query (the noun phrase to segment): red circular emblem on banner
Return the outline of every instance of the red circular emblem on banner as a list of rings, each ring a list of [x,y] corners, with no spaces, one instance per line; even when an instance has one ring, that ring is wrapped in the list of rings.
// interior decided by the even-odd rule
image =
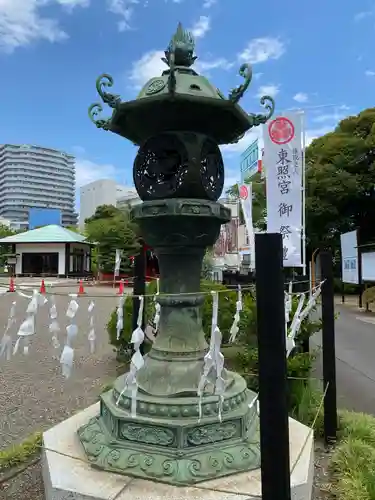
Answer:
[[[243,184],[240,188],[239,193],[240,198],[244,200],[246,200],[248,197],[248,188],[244,185]]]
[[[269,135],[273,143],[277,144],[282,145],[289,143],[294,137],[295,133],[295,129],[292,121],[287,118],[283,117],[278,117],[270,123],[268,127]]]

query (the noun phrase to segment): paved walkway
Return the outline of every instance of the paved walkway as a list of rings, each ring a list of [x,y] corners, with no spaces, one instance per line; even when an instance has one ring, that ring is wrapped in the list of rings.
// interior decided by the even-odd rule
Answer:
[[[336,359],[338,406],[357,411],[375,414],[375,316],[361,311],[352,305],[342,305],[336,303],[336,311],[339,315],[335,323],[336,333]],[[321,345],[321,334],[319,333],[314,338],[312,344]],[[321,358],[317,365],[317,371],[321,377]]]

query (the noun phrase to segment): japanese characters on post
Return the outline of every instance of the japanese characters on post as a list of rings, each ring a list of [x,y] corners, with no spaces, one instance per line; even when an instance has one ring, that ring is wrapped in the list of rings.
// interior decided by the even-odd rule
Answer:
[[[264,143],[264,162],[267,168],[266,173],[267,199],[267,232],[276,233],[281,233],[283,238],[283,257],[284,267],[302,267],[301,250],[302,220],[302,182],[303,174],[302,169],[303,165],[302,136],[302,118],[300,113],[289,113],[278,117],[266,124],[263,129]]]

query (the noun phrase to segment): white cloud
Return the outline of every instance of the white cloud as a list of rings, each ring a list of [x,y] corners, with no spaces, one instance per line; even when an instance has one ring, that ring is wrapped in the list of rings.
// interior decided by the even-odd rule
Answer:
[[[224,58],[219,58],[209,61],[201,61],[198,59],[195,64],[194,67],[198,72],[204,71],[208,71],[211,69],[224,69],[226,70],[232,68],[234,64],[233,62],[230,62]]]
[[[140,2],[137,0],[107,0],[108,10],[114,14],[119,16],[120,20],[118,23],[118,27],[119,31],[124,31],[130,28],[130,21],[134,11],[134,5]]]
[[[39,0],[0,0],[0,51],[11,53],[17,48],[28,44],[40,39],[46,40],[52,43],[66,39],[68,35],[60,28],[57,20],[42,16],[39,11],[41,3]],[[70,2],[70,7],[73,8],[73,2]]]
[[[168,67],[162,62],[161,58],[165,56],[163,51],[154,50],[144,54],[140,59],[132,63],[132,68],[129,75],[129,79],[132,85],[133,86],[138,89],[142,87],[150,78],[161,75],[162,71],[163,71]]]
[[[90,3],[90,0],[57,0],[57,3],[66,8],[69,10],[73,10],[76,7],[88,7]]]
[[[374,11],[370,10],[369,11],[365,11],[359,12],[354,16],[354,20],[356,21],[360,21],[366,18],[371,17],[374,15]]]
[[[340,113],[339,110],[344,108],[340,108],[336,109],[333,113],[329,113],[319,114],[318,115],[313,117],[312,121],[316,123],[321,123],[332,122],[336,123],[343,119],[346,115],[342,113]]]
[[[371,70],[366,70],[365,73],[366,76],[370,77],[374,77],[375,75],[375,71]]]
[[[264,62],[270,59],[279,59],[285,52],[285,45],[280,39],[271,37],[265,37],[263,38],[258,38],[251,40],[242,52],[238,54],[238,58],[243,61],[253,64]]]
[[[77,156],[81,156],[85,155],[86,151],[85,148],[79,145],[75,145],[73,146],[72,146],[71,150],[73,154],[73,155]]]
[[[86,184],[94,181],[100,179],[113,178],[116,174],[116,169],[114,165],[110,164],[99,164],[94,162],[87,159],[78,158],[76,161],[76,187],[78,188]]]
[[[213,6],[213,5],[217,3],[217,0],[205,0],[203,3],[203,8],[209,8]]]
[[[129,74],[129,79],[132,85],[135,89],[139,89],[150,79],[157,76],[160,76],[167,67],[165,63],[160,59],[164,56],[164,52],[160,50],[154,50],[144,54],[140,59],[132,63],[132,68]],[[199,73],[203,72],[207,74],[207,71],[214,69],[223,69],[227,70],[233,66],[233,64],[223,58],[219,58],[206,61],[197,60],[193,67]]]
[[[8,53],[12,53],[17,48],[28,45],[39,40],[43,40],[53,43],[62,41],[68,38],[68,35],[60,25],[58,19],[42,15],[42,8],[51,5],[57,5],[71,12],[77,7],[84,8],[90,6],[90,0],[0,0],[0,51]],[[105,4],[109,11],[120,17],[118,25],[120,30],[129,29],[129,22],[135,6],[139,0],[106,0]]]
[[[308,95],[305,93],[299,92],[293,96],[293,100],[297,101],[295,102],[303,103],[308,101]]]
[[[260,98],[264,96],[269,96],[274,97],[280,92],[280,88],[278,85],[272,84],[267,84],[269,85],[264,85],[259,87],[256,97]]]
[[[207,16],[200,16],[200,17],[189,30],[195,38],[200,38],[204,37],[206,33],[210,30],[210,24],[211,26],[210,18]]]
[[[240,141],[236,142],[238,143],[224,145],[220,147],[222,153],[228,156],[238,155],[244,152],[251,143],[258,139],[259,143],[259,147],[262,148],[263,146],[262,127],[256,127],[249,130]]]

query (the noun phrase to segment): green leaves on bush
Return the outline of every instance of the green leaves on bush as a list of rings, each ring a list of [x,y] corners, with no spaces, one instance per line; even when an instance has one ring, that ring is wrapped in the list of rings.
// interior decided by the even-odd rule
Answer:
[[[201,291],[206,293],[204,303],[202,307],[202,326],[208,340],[211,334],[212,312],[212,300],[211,291],[224,292],[219,294],[219,327],[223,336],[223,344],[227,343],[229,339],[231,327],[236,309],[237,294],[237,290],[229,290],[223,285],[208,281],[203,280],[201,283]],[[255,301],[249,293],[245,292],[243,295],[243,311],[241,314],[238,342],[247,342],[256,340],[256,320]],[[122,333],[119,340],[116,339],[116,328],[117,318],[116,309],[112,313],[107,328],[111,344],[117,347],[121,346],[125,348],[129,344],[132,331],[132,322],[133,298],[129,297],[125,300],[124,307],[124,325]],[[153,297],[145,297],[145,316],[146,324],[151,323],[153,319],[155,310]],[[148,284],[146,292],[147,296],[156,294],[156,282],[154,281]]]

